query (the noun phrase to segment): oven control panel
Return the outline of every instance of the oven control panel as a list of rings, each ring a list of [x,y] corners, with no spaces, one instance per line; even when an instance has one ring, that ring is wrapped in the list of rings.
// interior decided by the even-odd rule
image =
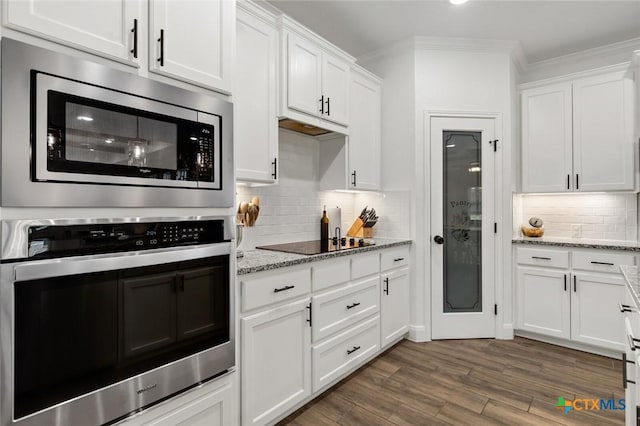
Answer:
[[[226,241],[224,237],[224,219],[192,221],[103,224],[79,225],[57,225],[30,227],[28,232],[29,258],[46,258],[142,250],[190,245],[206,244]]]

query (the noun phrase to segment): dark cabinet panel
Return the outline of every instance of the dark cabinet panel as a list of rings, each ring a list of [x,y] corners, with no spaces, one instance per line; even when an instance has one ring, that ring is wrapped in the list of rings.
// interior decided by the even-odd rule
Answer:
[[[122,308],[123,339],[122,354],[124,358],[128,358],[161,348],[176,341],[176,273],[166,273],[137,278],[130,278],[121,280],[122,292]]]
[[[226,326],[227,317],[225,308],[227,304],[225,287],[226,265],[219,265],[211,267],[195,269],[179,274],[177,279],[179,284],[178,301],[178,339],[187,339],[211,332]]]

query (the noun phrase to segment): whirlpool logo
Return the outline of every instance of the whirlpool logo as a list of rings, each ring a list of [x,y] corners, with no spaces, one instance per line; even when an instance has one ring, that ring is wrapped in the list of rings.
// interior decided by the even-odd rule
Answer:
[[[562,410],[566,415],[570,410],[580,411],[623,410],[625,409],[625,399],[595,399],[579,398],[581,399],[568,400],[562,397],[558,397],[558,402],[554,405],[558,410]]]
[[[138,390],[137,389],[137,394],[141,394],[145,392],[149,391],[157,387],[157,384],[153,384],[142,388]]]

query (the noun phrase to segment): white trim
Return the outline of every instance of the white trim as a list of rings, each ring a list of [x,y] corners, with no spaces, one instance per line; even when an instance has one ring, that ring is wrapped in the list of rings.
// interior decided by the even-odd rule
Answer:
[[[430,331],[424,326],[409,325],[409,331],[407,339],[413,342],[427,342],[431,341]]]
[[[543,79],[529,82],[518,85],[518,92],[527,89],[570,81],[581,78],[590,77],[616,72],[620,72],[623,73],[629,70],[631,62],[624,62],[616,64],[572,73],[568,74],[564,74],[560,76]]]
[[[580,51],[540,61],[529,63],[527,67],[527,72],[534,71],[545,68],[552,68],[564,64],[577,62],[605,56],[613,56],[617,54],[631,52],[640,49],[640,37],[627,40]]]
[[[262,1],[244,0],[237,0],[236,3],[237,8],[241,9],[245,12],[265,23],[266,23],[275,28],[278,13],[270,9],[268,3]]]
[[[517,336],[552,344],[559,346],[581,351],[617,359],[620,359],[620,351],[612,349],[603,348],[569,340],[556,338],[522,330],[515,330],[515,335]]]

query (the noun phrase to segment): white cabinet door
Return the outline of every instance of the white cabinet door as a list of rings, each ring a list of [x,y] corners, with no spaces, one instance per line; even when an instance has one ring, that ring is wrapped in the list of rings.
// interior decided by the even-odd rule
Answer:
[[[571,82],[531,89],[522,91],[522,192],[561,192],[568,191],[573,188],[572,161],[572,125]]]
[[[350,64],[327,53],[323,53],[322,62],[322,95],[324,98],[324,105],[322,118],[339,124],[346,125],[349,123],[349,106]]]
[[[227,0],[211,0],[207,1],[189,0],[180,1],[170,0],[150,0],[149,26],[150,50],[149,65],[151,71],[162,74],[200,86],[228,93],[231,92],[232,52],[234,47],[235,25],[235,1]]]
[[[134,20],[137,20],[138,36],[144,26],[142,21],[142,0],[106,1],[69,1],[55,0],[51,1],[31,0],[7,0],[4,16],[4,23],[7,27],[28,33],[99,55],[126,62],[136,63],[132,51],[134,46]]]
[[[350,178],[349,187],[353,189],[380,190],[381,118],[381,88],[380,83],[353,69],[351,74],[350,93],[349,137],[348,142],[348,158]]]
[[[310,395],[311,391],[311,365],[309,311],[310,298],[306,299],[241,319],[242,345],[242,419],[244,425],[262,425],[268,423]]]
[[[277,33],[274,23],[268,22],[269,18],[261,19],[239,7],[237,11],[236,40],[236,69],[233,94],[234,107],[234,141],[236,164],[236,180],[248,182],[271,183],[276,181],[275,170],[278,154],[278,133],[276,81]]]
[[[289,108],[314,116],[319,117],[322,105],[321,101],[322,67],[322,53],[319,47],[312,43],[302,38],[288,32],[287,46],[288,50],[287,55],[287,69],[288,73],[287,78],[287,104]]]
[[[232,426],[238,424],[236,390],[234,384],[234,372],[214,380],[174,398],[168,400],[120,423],[123,426],[163,426],[167,425],[194,426]]]
[[[573,275],[571,299],[571,336],[572,340],[603,347],[619,351],[623,351],[625,347],[624,332],[625,328],[624,319],[618,308],[618,304],[624,300],[626,291],[623,278],[619,276],[610,276],[582,273]]]
[[[605,75],[577,80],[573,82],[573,148],[575,188],[580,191],[633,190],[635,185],[634,177],[633,116],[633,80],[624,77],[624,73],[614,73]]]
[[[570,274],[566,272],[535,268],[517,267],[516,289],[517,293],[517,327],[520,329],[556,337],[567,339],[571,338],[570,291]]]
[[[408,331],[410,304],[410,291],[409,268],[404,268],[399,270],[388,273],[382,275],[381,308],[381,348],[396,341]]]

